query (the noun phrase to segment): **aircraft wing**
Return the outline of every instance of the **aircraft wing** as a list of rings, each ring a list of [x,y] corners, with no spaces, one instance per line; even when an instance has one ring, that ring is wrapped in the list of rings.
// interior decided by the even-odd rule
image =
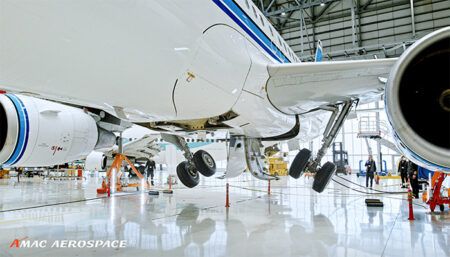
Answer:
[[[269,98],[273,105],[283,112],[289,114],[302,114],[325,105],[333,104],[352,99],[359,99],[361,103],[372,101],[379,97],[384,91],[385,83],[392,67],[398,59],[381,59],[342,61],[284,64],[273,64],[268,66],[268,70],[270,77],[267,84],[267,93]]]
[[[148,134],[137,140],[132,141],[123,145],[123,153],[127,156],[137,158],[135,159],[144,158],[150,159],[154,156],[157,155],[160,151],[159,147],[156,142],[157,136],[155,135],[148,135]],[[111,157],[113,153],[116,152],[116,149],[112,149],[105,153],[105,154]]]

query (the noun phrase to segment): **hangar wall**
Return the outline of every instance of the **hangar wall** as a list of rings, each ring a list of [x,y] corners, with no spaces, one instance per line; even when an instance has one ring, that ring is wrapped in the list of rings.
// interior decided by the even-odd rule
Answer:
[[[315,50],[317,40],[321,40],[324,48],[325,58],[332,59],[350,59],[373,58],[376,54],[378,58],[398,56],[410,45],[416,40],[430,32],[446,26],[450,26],[450,1],[445,0],[346,0],[332,1],[328,0],[292,1],[280,0],[276,1],[267,9],[272,0],[256,0],[254,1],[261,9],[264,5],[264,12],[287,42],[302,59],[312,61],[312,57]],[[301,3],[302,9],[296,2]]]

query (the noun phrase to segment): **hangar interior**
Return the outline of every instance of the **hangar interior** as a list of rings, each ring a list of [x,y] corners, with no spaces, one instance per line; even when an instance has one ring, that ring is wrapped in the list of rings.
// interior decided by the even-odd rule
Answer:
[[[263,12],[270,19],[281,35],[303,61],[313,61],[317,42],[321,40],[324,51],[324,58],[329,60],[340,59],[367,59],[399,56],[404,50],[418,39],[430,32],[449,25],[450,21],[449,15],[450,3],[444,0],[426,0],[416,1],[400,0],[396,1],[392,0],[312,0],[308,1],[260,0],[255,2]]]
[[[356,111],[351,112],[333,142],[340,143],[345,154],[339,156],[344,173],[336,173],[322,194],[313,191],[314,174],[306,172],[297,180],[288,176],[288,168],[293,162],[299,149],[306,148],[316,152],[323,144],[321,136],[309,142],[296,138],[284,141],[277,146],[282,154],[267,161],[272,165],[267,171],[281,176],[276,180],[258,180],[247,171],[235,178],[220,178],[227,167],[227,160],[215,160],[219,173],[211,177],[200,176],[198,187],[188,188],[177,179],[177,168],[166,163],[177,160],[177,148],[160,138],[155,141],[167,155],[165,161],[157,161],[151,180],[145,163],[135,166],[146,178],[134,177],[124,170],[126,183],[135,185],[118,190],[113,181],[108,193],[98,194],[98,189],[105,188],[106,170],[86,169],[87,161],[81,160],[62,167],[48,167],[36,169],[1,170],[0,178],[0,256],[184,256],[343,256],[348,257],[371,256],[450,256],[450,204],[438,205],[433,212],[426,200],[433,196],[431,177],[421,178],[420,198],[415,199],[410,191],[403,186],[398,169],[401,154],[394,143],[385,111],[385,99],[381,98],[377,102],[359,105]],[[253,3],[270,22],[303,62],[314,62],[320,41],[324,61],[362,60],[398,57],[415,42],[431,32],[450,26],[450,0],[241,0]],[[367,186],[365,165],[368,155],[372,155],[378,167],[373,186]],[[218,135],[201,131],[189,143],[206,148]],[[89,240],[103,242],[117,240],[125,242],[125,247],[88,247],[78,245]],[[439,191],[440,197],[450,199],[450,182],[448,176]],[[44,247],[16,247],[21,241],[46,242]],[[60,240],[74,241],[73,247],[49,247]],[[335,153],[331,147],[325,154],[323,161],[335,162]],[[228,147],[231,141],[227,138],[220,142],[220,147]],[[123,138],[138,140],[135,136],[123,133]],[[114,178],[120,171],[111,169]],[[222,0],[214,2],[235,2]]]

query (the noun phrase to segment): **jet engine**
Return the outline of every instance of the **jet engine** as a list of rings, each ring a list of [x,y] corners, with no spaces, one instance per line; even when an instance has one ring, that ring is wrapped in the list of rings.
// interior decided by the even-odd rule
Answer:
[[[101,171],[105,171],[107,166],[112,164],[105,155],[101,152],[93,151],[86,157],[85,162],[85,170],[92,171],[96,171],[94,170]]]
[[[425,167],[434,170],[450,171],[450,47],[450,26],[432,33],[419,40],[406,51],[399,59],[391,72],[386,89],[385,101],[388,118],[394,132],[394,136],[398,147],[408,158]]]
[[[84,158],[93,150],[97,148],[111,147],[115,142],[115,135],[111,132],[98,128],[95,119],[81,109],[24,95],[2,94],[0,98],[0,164],[7,166],[22,166],[31,167],[56,165]]]

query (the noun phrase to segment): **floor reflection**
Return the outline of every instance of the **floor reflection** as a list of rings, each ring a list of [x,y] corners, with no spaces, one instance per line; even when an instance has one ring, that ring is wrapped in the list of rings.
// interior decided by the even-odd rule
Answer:
[[[356,193],[348,188],[333,184],[322,194],[317,194],[310,189],[311,180],[284,181],[279,184],[274,182],[271,196],[266,193],[267,183],[245,178],[231,182],[231,208],[224,208],[224,181],[202,182],[203,187],[195,189],[176,189],[173,195],[150,196],[141,192],[117,194],[110,198],[104,198],[67,204],[25,209],[18,211],[6,211],[11,208],[57,203],[69,199],[86,199],[93,196],[96,184],[88,182],[64,182],[40,184],[28,183],[13,186],[0,183],[0,192],[5,193],[8,187],[14,194],[0,195],[0,205],[5,211],[0,213],[0,256],[52,256],[56,253],[50,249],[35,251],[13,251],[8,248],[12,238],[28,237],[37,240],[76,239],[97,239],[128,240],[128,249],[119,252],[106,249],[83,249],[73,252],[60,252],[70,256],[101,256],[105,255],[124,256],[136,255],[163,256],[378,256],[384,254],[390,256],[404,256],[413,254],[417,256],[450,256],[450,213],[431,214],[424,208],[415,205],[416,221],[408,222],[407,203],[400,197],[378,195],[385,203],[384,208],[367,208],[364,203],[365,194]]]

